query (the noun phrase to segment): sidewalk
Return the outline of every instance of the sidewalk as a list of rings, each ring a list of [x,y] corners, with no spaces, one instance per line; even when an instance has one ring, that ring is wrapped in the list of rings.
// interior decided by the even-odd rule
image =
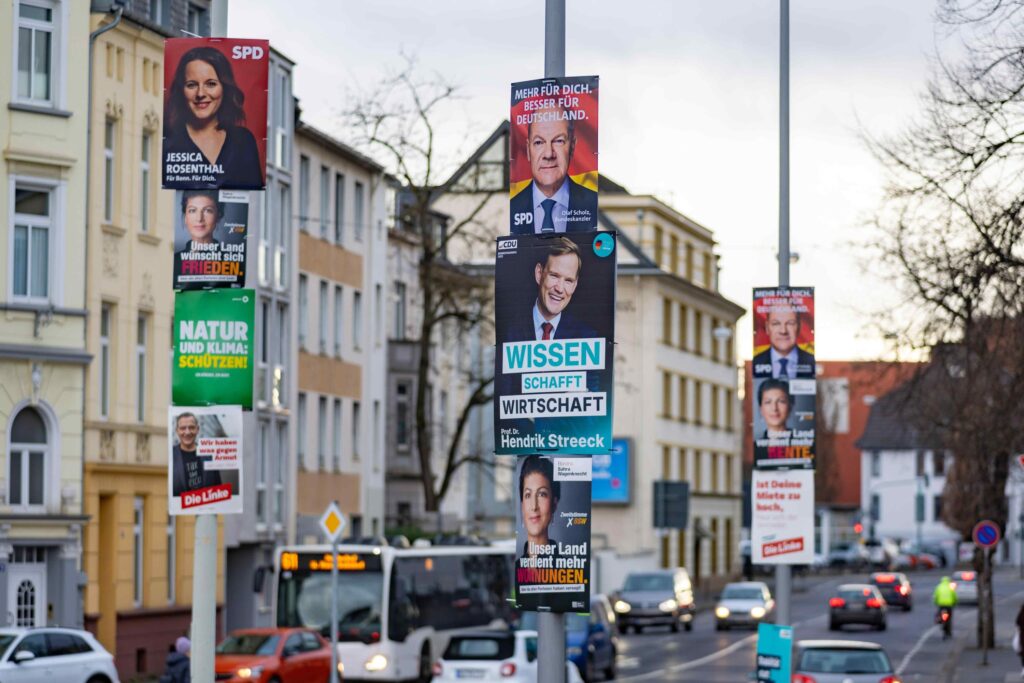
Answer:
[[[975,618],[969,618],[970,629],[966,632],[958,635],[947,663],[946,675],[943,680],[947,683],[1020,683],[1024,680],[1021,676],[1022,663],[1019,655],[1012,650],[1011,643],[1014,634],[1017,606],[1008,602],[996,606],[995,639],[996,649],[988,651],[987,666],[982,666],[983,656],[982,650],[976,649]]]

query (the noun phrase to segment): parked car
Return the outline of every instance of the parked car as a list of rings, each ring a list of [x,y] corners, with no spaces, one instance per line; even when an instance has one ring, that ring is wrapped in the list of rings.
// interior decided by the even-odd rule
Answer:
[[[33,683],[50,681],[64,683],[118,683],[119,679],[111,656],[90,632],[80,630],[48,627],[47,628],[21,629],[8,628],[0,629],[0,680],[4,683]]]
[[[868,564],[875,569],[888,569],[892,559],[889,555],[886,548],[881,541],[869,539],[864,545],[868,558]]]
[[[880,630],[885,630],[887,626],[886,616],[887,608],[886,603],[880,592],[874,585],[866,584],[845,584],[839,586],[835,594],[829,600],[830,619],[829,624],[829,630],[838,630],[848,624],[862,624],[872,626]]]
[[[433,665],[433,681],[437,683],[470,679],[481,681],[502,681],[508,683],[534,683],[538,680],[537,663],[537,632],[530,630],[481,630],[452,636],[444,653]],[[576,665],[570,661],[566,661],[566,679],[568,683],[583,683]]]
[[[827,556],[827,566],[835,568],[842,568],[859,569],[866,566],[869,561],[868,553],[865,547],[859,543],[849,543],[834,546]]]
[[[978,604],[978,595],[977,574],[973,571],[956,571],[951,576],[951,584],[957,595],[958,602],[962,604]]]
[[[888,604],[901,607],[905,611],[911,611],[913,606],[912,591],[911,583],[905,574],[896,572],[877,572],[870,575],[870,580],[878,589]]]
[[[328,680],[331,658],[330,645],[322,636],[311,630],[295,628],[254,628],[233,631],[216,647],[215,662],[215,673],[218,681],[265,683],[272,680],[278,683],[301,683],[307,681],[323,682]],[[339,664],[339,674],[343,668]]]
[[[718,599],[714,612],[716,619],[716,630],[724,630],[734,626],[751,626],[755,628],[762,621],[769,622],[774,619],[775,603],[768,587],[764,582],[735,582],[726,585]]]
[[[596,594],[591,597],[591,610],[589,615],[570,613],[566,615],[565,625],[566,631],[566,657],[576,665],[585,681],[594,681],[596,672],[601,672],[605,679],[613,679],[616,675],[616,660],[618,648],[618,640],[615,629],[616,616],[607,597],[602,594]],[[519,629],[535,631],[537,627],[537,612],[524,612],[519,623]]]
[[[686,570],[681,568],[630,573],[615,598],[613,605],[620,633],[626,633],[631,625],[638,634],[645,626],[666,625],[677,632],[681,623],[687,631],[692,630],[692,623],[696,612],[692,584]]]
[[[840,640],[808,640],[796,642],[793,668],[792,683],[901,683],[901,679],[894,673],[891,663],[882,646],[868,642]]]

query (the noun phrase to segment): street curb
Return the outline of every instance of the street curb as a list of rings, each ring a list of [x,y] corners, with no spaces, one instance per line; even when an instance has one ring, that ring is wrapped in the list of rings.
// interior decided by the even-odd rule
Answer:
[[[954,638],[953,646],[949,651],[946,656],[940,669],[941,683],[955,683],[955,676],[957,668],[960,662],[961,655],[966,648],[970,635]]]

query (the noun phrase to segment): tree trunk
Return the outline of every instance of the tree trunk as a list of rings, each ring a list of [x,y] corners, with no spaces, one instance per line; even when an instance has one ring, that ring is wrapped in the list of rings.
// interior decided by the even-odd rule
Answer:
[[[995,549],[976,549],[972,563],[978,577],[978,604],[976,626],[976,644],[979,649],[984,648],[995,649],[994,603],[992,585],[992,576],[993,572],[992,561]],[[986,553],[988,557],[988,562],[984,561]]]

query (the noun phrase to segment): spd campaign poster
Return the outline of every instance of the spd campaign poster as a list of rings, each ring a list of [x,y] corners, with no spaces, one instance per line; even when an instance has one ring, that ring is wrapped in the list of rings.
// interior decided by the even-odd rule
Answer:
[[[269,45],[268,40],[207,37],[203,38],[172,38],[164,41],[164,94],[163,143],[161,158],[163,188],[168,189],[232,189],[259,190],[265,187]]]
[[[243,423],[241,406],[224,405],[220,406],[173,406],[169,408],[168,508],[171,515],[233,513],[242,513],[241,479],[243,454]]]
[[[519,494],[517,517],[515,576],[516,603],[518,608],[530,611],[572,612],[588,612],[590,605],[591,482],[592,466],[591,457],[559,457],[532,455],[518,459],[516,475]]]
[[[255,295],[252,289],[221,289],[176,293],[173,336],[174,350],[172,373],[172,402],[176,405],[240,405],[247,410],[252,408],[253,383]]]
[[[815,450],[816,372],[814,352],[814,289],[809,287],[756,288],[753,293],[754,336],[753,383],[750,398],[752,405],[755,468],[814,468]]]
[[[810,470],[754,470],[752,474],[752,507],[751,556],[753,564],[809,564],[813,561],[814,545],[814,472]]]
[[[759,623],[757,633],[758,637],[756,655],[756,680],[760,683],[791,683],[791,677],[793,642],[793,626]]]
[[[612,232],[508,236],[497,240],[495,295],[496,336],[494,421],[496,454],[521,455],[540,452],[589,455],[608,452],[612,446],[613,365],[616,270],[616,235]]]
[[[249,217],[249,192],[222,190],[187,190],[175,192],[176,202],[173,280],[173,287],[177,290],[225,287],[244,287],[246,267],[246,240]]]
[[[583,76],[539,79],[512,84],[510,123],[510,234],[581,232],[597,230],[598,186],[598,76]]]

